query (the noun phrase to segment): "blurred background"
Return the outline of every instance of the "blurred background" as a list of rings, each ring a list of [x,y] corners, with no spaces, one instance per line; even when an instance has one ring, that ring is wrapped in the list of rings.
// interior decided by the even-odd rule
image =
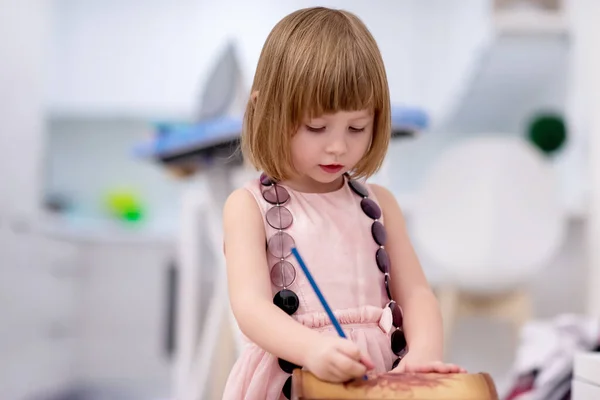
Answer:
[[[226,194],[257,173],[245,167],[235,150],[244,106],[264,39],[278,20],[298,8],[320,5],[351,10],[365,22],[379,43],[386,65],[394,110],[394,136],[384,168],[372,180],[389,186],[401,205],[424,268],[440,299],[446,324],[448,359],[470,370],[490,372],[505,396],[524,366],[539,363],[541,358],[523,359],[528,346],[567,325],[579,340],[563,354],[568,363],[576,351],[593,351],[600,314],[600,209],[600,56],[597,0],[417,0],[335,1],[79,0],[0,0],[0,171],[0,398],[9,400],[216,399],[241,343],[228,307],[221,246],[220,211]]]

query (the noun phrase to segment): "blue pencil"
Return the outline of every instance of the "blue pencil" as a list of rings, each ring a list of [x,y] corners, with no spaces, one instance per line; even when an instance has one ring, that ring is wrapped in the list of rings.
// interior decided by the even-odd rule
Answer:
[[[295,247],[291,250],[298,263],[303,271],[326,312],[328,315],[339,336],[343,338],[347,338],[341,327],[341,326],[335,317],[332,311],[319,288],[313,278],[306,265]],[[363,379],[367,379],[366,374]]]

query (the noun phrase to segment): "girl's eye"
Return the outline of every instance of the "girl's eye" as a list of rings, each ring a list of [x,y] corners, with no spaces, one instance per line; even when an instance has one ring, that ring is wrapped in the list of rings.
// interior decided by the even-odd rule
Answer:
[[[362,132],[366,129],[363,127],[363,128],[350,127],[349,130],[352,132]]]
[[[325,131],[325,127],[315,127],[308,125],[306,125],[307,130],[311,131],[312,132],[316,132],[318,133],[323,132]]]

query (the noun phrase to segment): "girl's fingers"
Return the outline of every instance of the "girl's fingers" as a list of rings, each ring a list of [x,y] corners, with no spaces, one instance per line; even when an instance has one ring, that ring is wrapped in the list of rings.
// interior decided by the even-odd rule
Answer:
[[[360,351],[359,347],[355,343],[348,341],[344,341],[339,344],[338,349],[343,353],[349,357],[361,363],[365,366],[367,370],[370,370],[376,368],[370,357],[366,354]]]
[[[365,375],[367,371],[367,367],[360,362],[347,356],[343,352],[339,352],[333,360],[333,366],[337,371],[340,374],[347,380]]]
[[[454,364],[446,364],[439,362],[435,362],[422,365],[413,366],[407,365],[405,369],[409,372],[422,373],[463,373],[467,371]]]
[[[361,354],[360,362],[365,366],[367,370],[371,370],[375,368],[375,366],[373,362],[370,357],[366,354]]]

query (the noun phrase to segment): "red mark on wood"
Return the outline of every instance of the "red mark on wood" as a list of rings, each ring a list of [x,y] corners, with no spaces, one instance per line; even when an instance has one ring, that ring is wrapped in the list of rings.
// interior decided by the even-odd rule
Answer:
[[[366,380],[354,380],[343,385],[347,388],[363,389],[368,390],[374,388],[388,388],[393,391],[409,391],[416,387],[425,387],[432,388],[445,385],[445,381],[452,378],[452,374],[423,374],[401,373],[388,373],[377,375]]]

